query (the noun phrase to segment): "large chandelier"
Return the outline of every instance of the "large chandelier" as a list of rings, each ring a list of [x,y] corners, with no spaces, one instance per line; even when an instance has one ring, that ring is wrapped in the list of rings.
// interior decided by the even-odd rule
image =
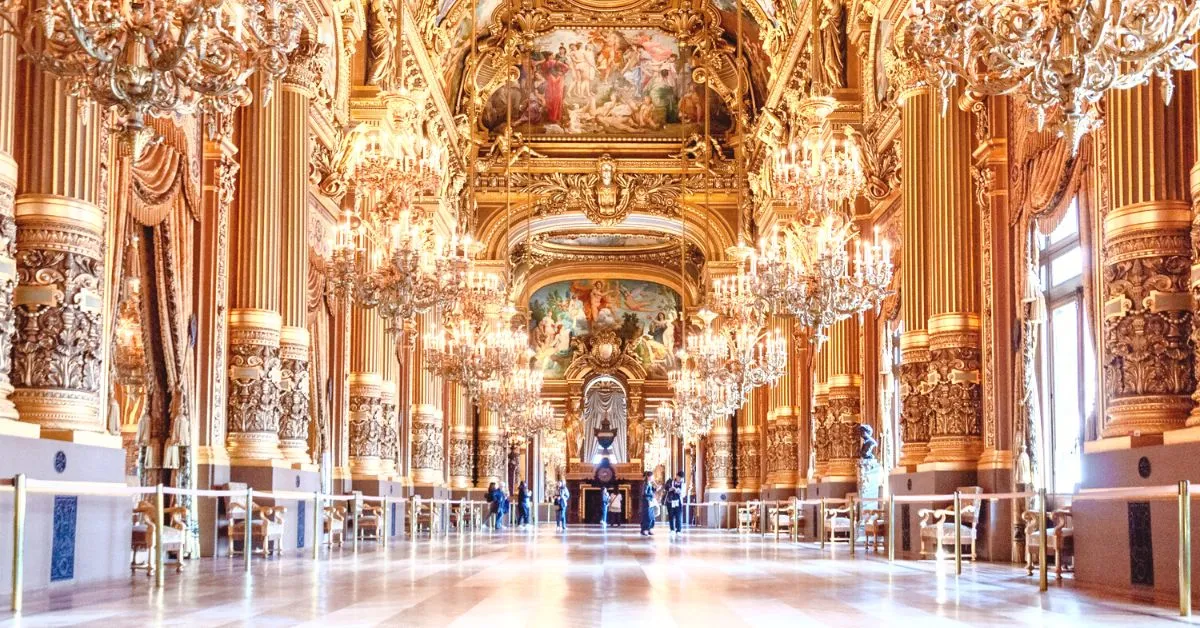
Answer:
[[[24,54],[41,68],[65,81],[75,96],[115,110],[118,116],[117,128],[132,145],[135,155],[149,134],[146,118],[201,113],[207,118],[210,137],[217,133],[216,118],[227,118],[237,108],[252,101],[247,81],[253,72],[263,73],[262,98],[270,99],[272,82],[286,74],[288,54],[297,46],[303,23],[299,3],[294,0],[45,0],[32,9],[21,0],[0,0],[0,32],[11,32],[21,43]]]
[[[518,439],[525,440],[531,439],[538,434],[552,430],[556,424],[556,418],[552,404],[548,401],[541,400],[521,412],[510,417],[504,428],[509,435]]]
[[[485,405],[499,416],[502,425],[506,425],[531,411],[540,399],[543,377],[542,369],[531,366],[534,351],[527,349],[509,372],[502,377],[496,377],[482,382],[480,398]]]
[[[424,341],[426,368],[433,373],[463,387],[471,398],[480,399],[489,380],[500,380],[511,377],[523,358],[528,363],[529,342],[527,330],[511,325],[511,317],[503,314],[489,317],[481,326],[464,317],[451,315],[441,330],[427,335]]]
[[[1085,134],[1100,124],[1094,106],[1108,89],[1126,89],[1145,84],[1153,77],[1160,78],[1168,102],[1173,92],[1172,72],[1195,70],[1193,38],[1200,26],[1200,6],[1192,0],[971,0],[923,0],[913,5],[906,37],[911,48],[942,93],[944,106],[948,90],[963,79],[968,94],[975,96],[1010,94],[1020,96],[1033,108],[1040,128],[1046,121],[1069,138],[1074,151]]]
[[[756,269],[761,292],[780,310],[795,317],[801,325],[809,328],[815,341],[823,342],[829,327],[841,320],[875,306],[887,295],[893,272],[888,243],[872,242],[864,247],[852,217],[852,203],[865,184],[861,155],[855,134],[847,128],[842,138],[833,137],[819,112],[812,128],[796,150],[789,148],[779,153],[773,164],[772,179],[775,183],[786,182],[784,200],[793,205],[794,217],[777,225],[772,235],[761,240]]]

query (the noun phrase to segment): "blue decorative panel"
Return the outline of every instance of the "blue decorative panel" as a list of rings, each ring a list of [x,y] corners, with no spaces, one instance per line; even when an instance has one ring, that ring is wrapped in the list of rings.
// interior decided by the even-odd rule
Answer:
[[[390,526],[390,536],[397,536],[397,504],[392,502],[389,516]]]
[[[50,576],[51,581],[60,581],[73,579],[74,573],[78,502],[77,496],[55,496],[53,515],[53,539]]]
[[[901,544],[903,552],[910,552],[912,544],[911,539],[911,514],[910,505],[906,503],[901,505],[901,522],[902,540]]]
[[[297,516],[297,548],[302,549],[305,545],[305,538],[306,524],[308,520],[306,516],[306,501],[300,500],[302,501],[298,501]]]
[[[66,467],[67,461],[65,452],[61,451],[57,451],[54,460],[54,468],[56,472],[60,474],[64,472]]]

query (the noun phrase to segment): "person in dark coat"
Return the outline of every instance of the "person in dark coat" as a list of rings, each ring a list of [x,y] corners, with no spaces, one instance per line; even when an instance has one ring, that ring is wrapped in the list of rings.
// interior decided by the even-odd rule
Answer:
[[[488,503],[488,519],[494,526],[498,515],[500,504],[498,497],[498,488],[496,482],[490,482],[484,497]]]
[[[557,508],[556,530],[560,528],[566,532],[567,510],[569,502],[570,494],[565,481],[560,479],[558,482],[557,491],[555,499],[555,503]]]
[[[603,487],[601,490],[601,504],[602,508],[600,521],[601,527],[607,527],[609,520],[609,510],[612,497],[608,489]]]
[[[525,481],[521,481],[518,488],[518,502],[517,525],[522,526],[529,525],[532,500],[532,495]]]
[[[641,529],[640,534],[643,536],[652,536],[652,529],[654,525],[654,519],[653,508],[656,497],[656,488],[653,482],[652,472],[646,471],[644,474],[644,480],[643,497],[641,511]]]
[[[684,471],[677,472],[676,477],[667,483],[666,497],[669,520],[670,532],[677,534],[682,533],[682,525],[685,493],[684,476]]]
[[[495,530],[501,530],[503,519],[509,511],[510,502],[506,484],[501,482],[497,489],[497,501],[498,505],[495,526]]]

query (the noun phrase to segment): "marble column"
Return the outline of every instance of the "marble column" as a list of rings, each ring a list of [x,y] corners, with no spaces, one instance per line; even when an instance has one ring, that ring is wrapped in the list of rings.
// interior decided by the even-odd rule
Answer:
[[[982,405],[980,379],[980,212],[973,193],[971,174],[971,149],[973,145],[971,114],[951,105],[944,113],[932,112],[933,215],[928,259],[942,262],[929,264],[929,371],[927,377],[930,429],[929,453],[923,463],[937,469],[974,469],[982,450]],[[961,91],[952,90],[949,102],[957,104]]]
[[[17,227],[14,218],[14,206],[17,184],[18,166],[14,156],[16,137],[15,116],[20,96],[16,82],[19,45],[14,34],[2,34],[0,38],[0,240],[3,244],[0,248],[0,433],[36,437],[41,431],[37,424],[18,421],[18,412],[10,398],[13,388],[10,377],[12,362],[12,349],[15,332],[13,305],[13,295],[17,280],[15,259]]]
[[[451,427],[449,451],[450,485],[451,489],[468,489],[472,487],[473,457],[473,426],[474,406],[467,397],[465,389],[457,384],[451,384],[453,401],[451,419]]]
[[[100,405],[101,387],[108,379],[103,367],[104,341],[102,330],[105,245],[104,176],[100,159],[102,127],[96,107],[82,107],[66,85],[24,61],[18,67],[21,104],[16,106],[14,150],[20,161],[11,220],[0,206],[0,235],[12,236],[12,218],[16,227],[16,246],[9,240],[6,253],[14,252],[17,285],[13,294],[15,336],[12,340],[11,375],[0,380],[0,398],[7,392],[9,380],[14,389],[9,396],[22,420],[40,426],[41,436],[85,441],[106,430]],[[13,173],[11,161],[5,161],[3,177],[11,181]],[[6,402],[0,416],[14,417]],[[8,359],[2,359],[0,370],[9,371]],[[13,273],[11,264],[2,273]]]
[[[732,439],[730,417],[722,416],[715,420],[713,428],[706,438],[705,457],[705,469],[706,489],[713,491],[726,491],[732,488]]]
[[[1187,101],[1166,107],[1158,84],[1126,90],[1114,90],[1109,93],[1106,126],[1110,156],[1111,208],[1103,222],[1103,365],[1103,387],[1106,415],[1101,431],[1102,438],[1151,437],[1184,425],[1193,406],[1190,396],[1195,388],[1193,349],[1188,344],[1192,321],[1189,277],[1191,258],[1190,233],[1192,217],[1189,195],[1188,169],[1196,158],[1186,134],[1196,117]]]
[[[308,243],[309,199],[308,166],[310,159],[308,114],[311,99],[320,80],[325,46],[305,37],[289,57],[288,73],[283,80],[280,92],[282,169],[279,173],[282,217],[280,268],[281,272],[280,405],[279,443],[282,455],[290,464],[312,463],[308,448],[310,415],[309,356],[310,337],[307,328]]]
[[[281,316],[280,309],[281,188],[278,181],[281,168],[281,97],[238,111],[238,144],[242,156],[238,192],[238,209],[231,217],[230,303],[228,333],[229,345],[229,379],[227,451],[233,465],[259,465],[280,459],[279,441],[281,364],[280,359]],[[263,79],[256,73],[248,82],[256,93]]]
[[[857,477],[857,426],[861,419],[861,358],[859,354],[859,339],[860,327],[855,316],[835,324],[831,329],[828,348],[831,374],[828,379],[828,399],[826,413],[828,448],[828,466],[822,481],[853,482]]]
[[[930,357],[927,326],[929,301],[928,286],[930,265],[928,255],[932,176],[931,171],[931,122],[936,110],[931,89],[918,77],[922,75],[911,60],[902,60],[889,66],[889,76],[897,86],[901,110],[902,200],[903,219],[900,302],[905,331],[901,337],[900,394],[901,409],[900,432],[902,443],[898,466],[913,472],[929,453],[930,416],[926,382]]]
[[[446,483],[443,473],[444,459],[444,442],[443,415],[441,394],[443,386],[440,377],[436,377],[423,365],[423,345],[426,338],[437,330],[437,318],[432,313],[419,316],[418,327],[421,331],[416,339],[415,366],[409,370],[412,385],[411,426],[411,468],[412,480],[415,485],[439,487]]]
[[[351,310],[351,346],[349,388],[349,462],[351,475],[355,479],[377,478],[382,470],[384,427],[382,396],[381,356],[384,341],[383,324],[375,310],[354,303]]]

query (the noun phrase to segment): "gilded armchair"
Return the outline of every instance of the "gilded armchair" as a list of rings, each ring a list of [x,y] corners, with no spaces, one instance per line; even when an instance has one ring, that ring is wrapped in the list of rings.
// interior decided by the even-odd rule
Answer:
[[[787,531],[789,534],[794,536],[797,524],[797,515],[799,511],[794,498],[783,504],[777,504],[770,507],[768,511],[771,532],[777,534],[782,531]]]
[[[1064,570],[1073,570],[1074,551],[1073,534],[1073,523],[1071,506],[1055,510],[1050,515],[1050,524],[1046,529],[1046,557],[1054,560],[1056,578],[1061,579]],[[1038,560],[1041,537],[1038,523],[1039,511],[1025,511],[1022,516],[1025,526],[1025,549],[1027,573],[1032,575],[1035,566],[1039,566]]]
[[[342,546],[344,543],[346,512],[345,506],[324,506],[324,518],[323,531],[325,535],[325,544],[332,545]]]
[[[131,538],[131,548],[132,554],[130,567],[131,573],[143,568],[149,576],[153,575],[156,563],[155,558],[156,546],[161,537],[164,553],[169,557],[173,552],[176,557],[176,572],[182,571],[184,564],[184,549],[186,538],[186,522],[188,514],[187,507],[180,506],[163,508],[163,518],[164,526],[160,536],[157,526],[157,509],[154,503],[141,500],[133,510],[133,524]],[[138,562],[139,552],[145,552],[145,562]]]
[[[277,554],[281,551],[285,522],[286,507],[278,506],[265,506],[252,502],[252,512],[250,524],[251,542],[251,551],[261,552],[265,555]],[[228,534],[229,556],[237,555],[245,551],[244,544],[247,509],[244,498],[233,497],[229,499],[228,512],[229,519]]]
[[[982,494],[982,487],[959,487],[961,513],[955,512],[953,505],[938,509],[923,509],[919,511],[921,535],[921,557],[932,556],[939,559],[947,555],[945,548],[949,545],[951,555],[954,550],[956,525],[961,532],[961,541],[963,546],[970,549],[962,555],[972,560],[976,559],[977,524],[982,499],[971,496]]]
[[[382,505],[376,505],[368,503],[362,503],[360,507],[359,514],[356,523],[356,534],[360,540],[378,540],[383,532],[382,528],[383,522],[383,509]]]
[[[886,547],[888,531],[888,515],[886,509],[862,509],[861,514],[861,524],[864,532],[865,544],[865,549],[873,549],[877,552]]]
[[[438,527],[440,520],[439,513],[435,503],[431,501],[422,500],[420,496],[414,496],[412,503],[412,531],[414,535],[419,533],[423,527],[432,534],[434,529]]]
[[[756,532],[760,527],[759,523],[760,519],[760,506],[759,502],[748,502],[737,507],[737,532]]]
[[[827,541],[833,543],[842,540],[853,545],[857,535],[857,523],[858,493],[848,493],[845,498],[846,502],[844,506],[839,508],[826,504],[825,509],[825,519],[823,523],[823,533]]]

